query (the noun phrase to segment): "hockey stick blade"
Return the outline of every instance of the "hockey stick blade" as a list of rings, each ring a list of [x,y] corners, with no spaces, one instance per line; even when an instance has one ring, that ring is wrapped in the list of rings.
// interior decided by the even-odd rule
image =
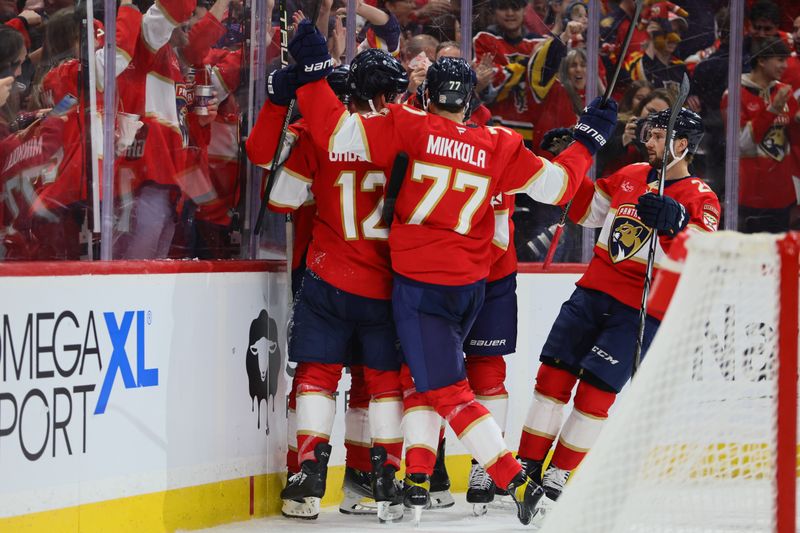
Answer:
[[[652,274],[658,238],[657,233],[653,228],[649,245],[648,256],[641,303],[639,317],[639,326],[632,371],[634,376],[640,365],[643,346],[645,324],[647,315],[647,306],[652,279]],[[684,73],[677,99],[671,111],[665,138],[664,149],[658,187],[658,195],[663,197],[668,163],[668,157],[671,153],[671,148],[674,138],[674,127],[678,116],[689,94],[690,86],[688,76]]]
[[[409,162],[409,158],[407,153],[400,151],[397,154],[393,163],[384,201],[382,212],[382,220],[387,226],[391,226],[393,220],[395,203],[399,193]]]

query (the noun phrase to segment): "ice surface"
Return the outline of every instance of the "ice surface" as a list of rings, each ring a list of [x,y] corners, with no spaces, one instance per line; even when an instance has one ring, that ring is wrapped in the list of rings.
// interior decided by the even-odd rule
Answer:
[[[454,494],[456,505],[448,509],[424,511],[419,528],[415,528],[411,520],[411,514],[408,510],[402,522],[391,524],[379,524],[375,516],[352,516],[339,513],[337,506],[324,508],[318,519],[311,521],[292,520],[279,516],[257,519],[225,525],[203,530],[207,533],[240,533],[278,531],[283,533],[304,532],[380,532],[395,531],[432,532],[449,531],[453,533],[499,531],[530,531],[534,528],[522,526],[516,518],[516,511],[511,504],[493,505],[485,516],[479,517],[473,515],[471,505],[466,503],[464,494]]]

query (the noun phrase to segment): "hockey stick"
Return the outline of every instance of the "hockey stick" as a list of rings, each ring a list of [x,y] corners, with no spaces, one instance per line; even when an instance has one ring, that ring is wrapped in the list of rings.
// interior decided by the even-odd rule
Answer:
[[[382,219],[387,226],[391,226],[393,219],[396,200],[400,190],[404,176],[408,166],[409,158],[407,153],[400,151],[395,158],[387,186],[382,212]]]
[[[279,164],[279,160],[285,140],[287,132],[296,104],[296,99],[293,98],[289,103],[277,144],[273,157],[269,175],[267,181],[264,195],[261,202],[254,230],[256,235],[260,235],[269,198],[270,193],[273,187]],[[286,4],[286,0],[279,0],[278,8],[280,15],[280,59],[281,67],[286,67],[288,64],[288,14]],[[291,215],[287,215],[287,223],[290,219]]]
[[[631,23],[627,31],[621,52],[617,61],[612,78],[605,91],[602,97],[601,103],[601,107],[604,107],[614,91],[620,73],[635,29],[639,22],[643,6],[644,0],[636,0],[635,5],[635,10],[631,20]],[[547,252],[543,265],[543,270],[547,270],[551,264],[566,223],[569,210],[571,206],[572,199],[565,206]]]
[[[689,94],[690,86],[688,76],[684,73],[677,99],[671,111],[666,134],[658,187],[658,195],[663,197],[669,156],[674,157],[672,146],[675,137],[674,126],[678,116]],[[634,376],[640,365],[643,343],[645,325],[647,314],[647,302],[651,286],[653,268],[658,238],[657,232],[653,228],[649,246],[647,264],[639,316],[639,324],[637,341],[635,351],[633,370]]]
[[[289,103],[273,158],[264,194],[260,206],[254,230],[256,235],[260,235],[267,206],[269,200],[269,196],[273,187],[279,166],[280,168],[279,160],[285,140],[290,122],[296,106],[296,98],[292,98]],[[289,62],[288,43],[288,14],[286,4],[286,0],[279,0],[278,8],[280,13],[280,37],[281,67],[287,67]],[[314,10],[310,19],[316,23],[320,8],[321,1],[317,1],[314,6]],[[291,214],[286,214],[287,223],[291,223]]]

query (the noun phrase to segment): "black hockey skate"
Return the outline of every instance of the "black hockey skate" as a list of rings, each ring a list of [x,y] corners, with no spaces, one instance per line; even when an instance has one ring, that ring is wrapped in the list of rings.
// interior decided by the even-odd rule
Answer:
[[[342,488],[344,495],[339,507],[340,512],[344,514],[361,515],[372,515],[376,514],[377,510],[376,504],[372,501],[364,501],[373,499],[371,473],[358,470],[351,467],[346,467]]]
[[[538,503],[545,494],[544,490],[540,484],[521,472],[511,481],[507,489],[514,500],[517,508],[517,516],[520,522],[524,525],[528,525],[538,512]]]
[[[287,480],[287,486],[281,491],[281,498],[285,501],[282,511],[285,516],[293,518],[310,519],[316,519],[319,513],[320,500],[324,495],[326,486],[327,466],[332,448],[329,444],[318,443],[314,450],[316,460],[307,460],[302,463],[300,471]],[[291,501],[299,505],[291,505]]]
[[[543,464],[543,461],[538,461],[536,460],[523,458],[518,456],[518,460],[523,469],[526,475],[537,482],[541,484]]]
[[[402,486],[395,476],[397,469],[392,465],[386,463],[387,453],[383,446],[374,446],[371,450],[371,460],[373,469],[372,480],[372,492],[377,505],[377,513],[380,523],[391,522],[402,519],[403,515],[403,490]]]
[[[437,509],[451,507],[456,504],[450,491],[451,482],[445,464],[445,443],[446,439],[442,439],[438,447],[436,462],[430,480],[430,509]]]
[[[472,462],[469,480],[469,487],[466,496],[466,501],[472,505],[475,516],[481,516],[487,513],[488,509],[488,504],[494,500],[495,492],[495,484],[484,468],[473,459]]]
[[[427,475],[416,473],[414,474],[407,474],[404,481],[403,496],[403,502],[406,507],[412,509],[413,513],[413,519],[415,526],[418,526],[421,520],[422,510],[430,507],[430,481]]]

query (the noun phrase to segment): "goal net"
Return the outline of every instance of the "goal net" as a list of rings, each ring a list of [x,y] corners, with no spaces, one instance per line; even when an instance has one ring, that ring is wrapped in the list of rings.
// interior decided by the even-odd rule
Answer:
[[[597,443],[544,520],[542,531],[549,533],[608,532],[795,532],[797,445],[797,253],[793,238],[720,232],[712,235],[694,235],[687,242],[688,256],[670,308],[638,373],[620,399]]]

